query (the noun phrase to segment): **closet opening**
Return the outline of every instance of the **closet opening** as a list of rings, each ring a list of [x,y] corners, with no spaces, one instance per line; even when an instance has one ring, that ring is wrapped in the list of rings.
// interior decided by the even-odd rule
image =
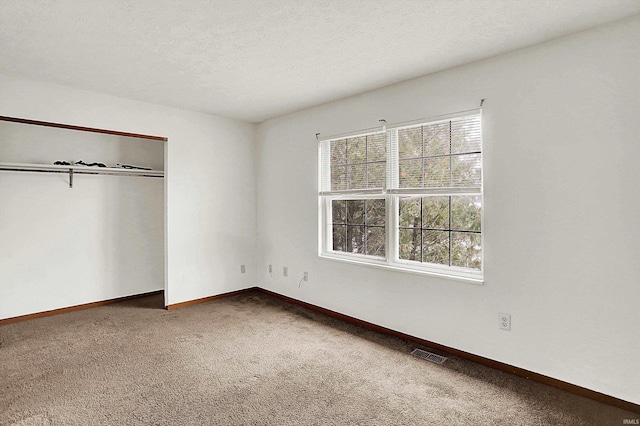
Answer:
[[[164,308],[166,290],[166,197],[165,164],[167,138],[155,136],[10,117],[0,116],[0,289],[0,320],[25,315],[123,298],[124,302],[135,306]]]

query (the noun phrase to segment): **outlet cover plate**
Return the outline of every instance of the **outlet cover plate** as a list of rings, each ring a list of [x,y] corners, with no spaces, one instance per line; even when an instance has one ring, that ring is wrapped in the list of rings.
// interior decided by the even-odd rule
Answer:
[[[499,327],[500,329],[510,331],[511,329],[511,315],[506,313],[499,313]]]

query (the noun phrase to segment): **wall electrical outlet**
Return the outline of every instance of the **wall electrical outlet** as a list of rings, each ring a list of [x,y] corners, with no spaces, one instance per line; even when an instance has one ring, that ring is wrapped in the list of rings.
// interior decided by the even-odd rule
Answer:
[[[284,277],[288,277],[288,267],[284,266],[283,269],[283,275]]]
[[[241,273],[244,273],[242,274],[246,273],[246,269],[245,265],[241,265]]]
[[[500,329],[509,331],[511,328],[511,315],[509,314],[503,313],[499,313],[499,327]]]
[[[308,281],[308,272],[304,272],[303,281]]]

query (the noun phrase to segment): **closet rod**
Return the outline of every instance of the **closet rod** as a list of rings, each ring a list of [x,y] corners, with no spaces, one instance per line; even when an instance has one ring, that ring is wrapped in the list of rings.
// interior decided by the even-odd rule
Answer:
[[[75,168],[47,169],[40,169],[36,168],[15,166],[9,167],[0,165],[0,170],[5,171],[18,171],[27,172],[50,173],[68,173],[71,171],[76,174],[108,175],[151,177],[164,177],[164,172],[160,171],[154,171],[146,170],[135,173],[128,169],[124,169],[125,171],[119,172],[121,171],[107,170],[103,171],[99,170],[87,170]]]
[[[106,170],[94,169],[89,170],[83,168],[58,166],[54,168],[50,166],[48,167],[41,167],[26,165],[18,165],[20,164],[10,165],[6,164],[4,165],[0,164],[0,171],[16,171],[23,172],[46,173],[69,173],[69,187],[73,188],[73,174],[101,175],[122,176],[144,177],[164,178],[164,171],[156,171],[124,169],[123,170],[117,169]]]

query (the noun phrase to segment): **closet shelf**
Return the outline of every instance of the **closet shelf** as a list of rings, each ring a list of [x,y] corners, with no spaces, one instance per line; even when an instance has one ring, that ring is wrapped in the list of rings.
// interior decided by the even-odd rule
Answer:
[[[107,167],[92,167],[77,165],[54,165],[44,164],[22,163],[10,163],[0,162],[0,170],[7,171],[44,172],[45,173],[69,173],[69,186],[73,188],[73,174],[107,175],[130,176],[147,177],[155,177],[164,178],[164,171],[152,170],[145,170]]]
[[[0,162],[0,170],[23,171],[65,173],[72,169],[75,174],[94,174],[117,175],[143,176],[150,177],[163,177],[165,172],[156,170],[147,170],[131,169],[107,167],[92,167],[77,165],[53,165],[43,164],[21,163],[8,163]]]

